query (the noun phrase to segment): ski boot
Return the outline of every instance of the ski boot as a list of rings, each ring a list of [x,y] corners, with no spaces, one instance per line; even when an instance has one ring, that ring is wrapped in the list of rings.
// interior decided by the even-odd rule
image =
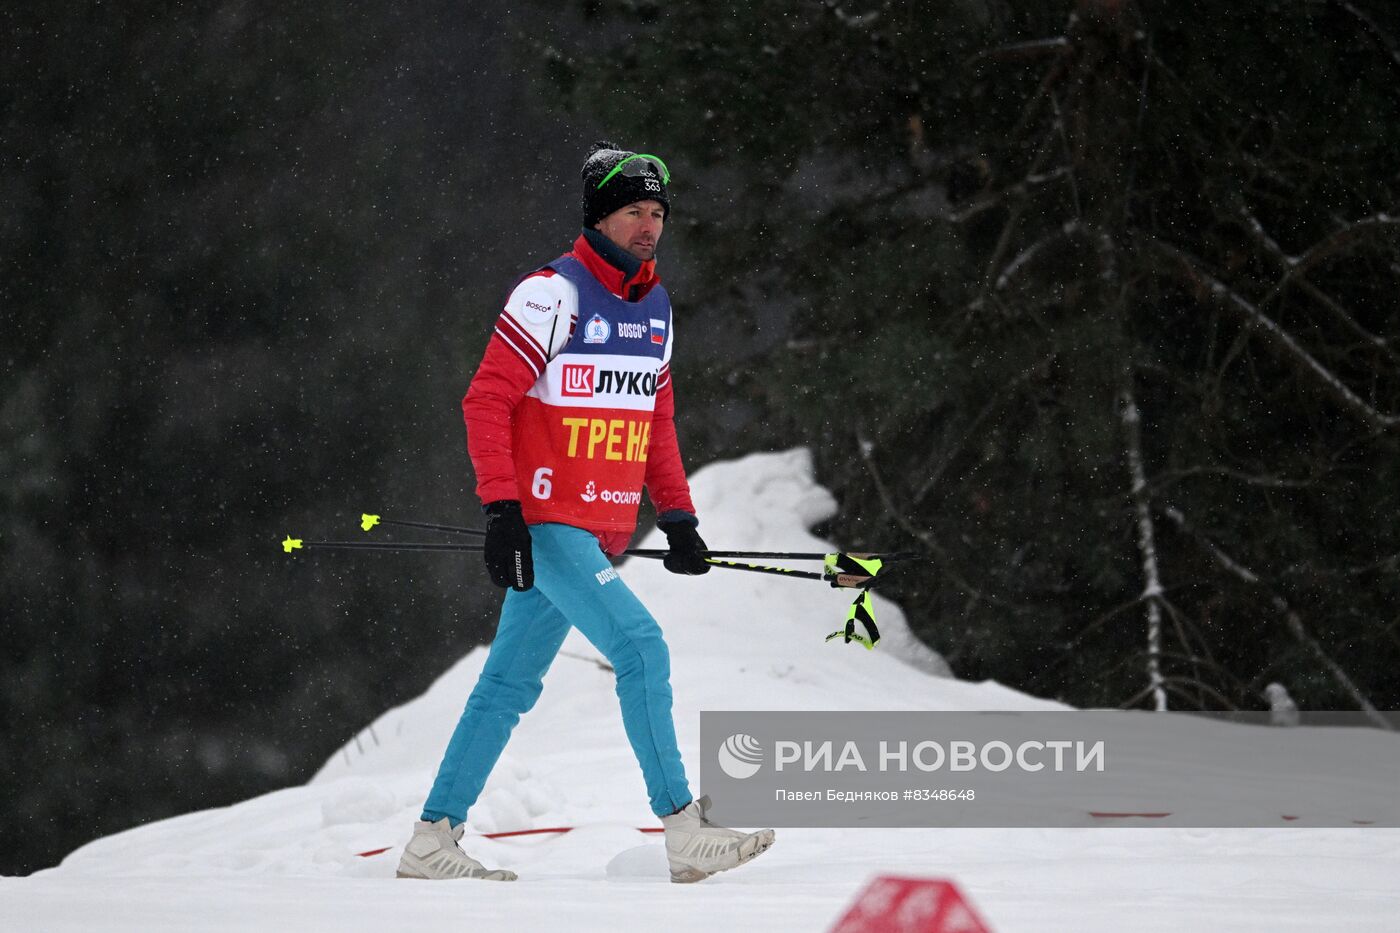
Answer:
[[[773,844],[776,835],[771,828],[752,833],[744,833],[714,824],[705,816],[711,804],[706,796],[693,801],[676,813],[661,818],[672,883],[693,883],[704,879],[718,872],[734,868],[760,855]]]
[[[467,855],[458,844],[465,830],[465,823],[453,828],[445,817],[434,823],[416,821],[412,838],[406,846],[396,873],[397,878],[430,880],[477,879],[496,881],[513,881],[518,878],[514,872],[502,869],[488,870],[479,862]]]

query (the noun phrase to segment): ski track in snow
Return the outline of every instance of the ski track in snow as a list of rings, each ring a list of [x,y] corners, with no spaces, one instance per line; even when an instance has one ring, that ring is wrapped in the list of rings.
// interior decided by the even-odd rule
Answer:
[[[574,631],[546,679],[543,697],[520,725],[469,820],[466,849],[487,864],[520,872],[517,883],[397,881],[392,875],[443,749],[487,654],[480,648],[453,665],[422,697],[382,715],[333,756],[311,782],[225,808],[188,814],[98,840],[71,854],[60,867],[23,878],[0,878],[0,931],[395,930],[449,924],[472,930],[703,931],[725,928],[825,930],[867,881],[881,873],[951,878],[997,933],[1053,931],[1400,931],[1400,829],[1269,829],[1101,828],[1009,829],[779,829],[775,848],[748,866],[689,887],[668,884],[660,837],[635,828],[657,825],[621,726],[611,672],[597,665],[598,652]],[[992,683],[952,680],[942,659],[910,637],[897,607],[877,597],[876,615],[885,639],[875,652],[822,640],[843,620],[850,593],[802,581],[716,570],[702,579],[671,576],[657,562],[631,561],[620,572],[661,621],[671,647],[678,736],[698,794],[699,710],[1053,710],[1066,708]],[[831,495],[813,482],[809,454],[798,450],[709,465],[691,480],[707,542],[714,548],[831,550],[807,530],[836,511]],[[1248,777],[1248,762],[1230,762],[1229,735],[1201,725],[1201,742],[1221,741],[1222,786],[1235,797],[1227,806],[1286,807],[1287,784]],[[472,835],[553,826],[578,826],[572,833],[489,840]],[[1153,793],[1181,793],[1167,763],[1153,762],[1162,783],[1131,803],[1151,808]],[[1356,797],[1337,806],[1385,807],[1360,783]],[[654,531],[641,546],[665,546]]]

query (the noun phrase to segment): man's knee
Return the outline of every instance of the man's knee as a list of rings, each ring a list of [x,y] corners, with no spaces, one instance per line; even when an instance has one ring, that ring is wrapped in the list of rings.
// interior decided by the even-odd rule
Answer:
[[[668,680],[670,675],[669,650],[658,628],[653,631],[620,636],[614,640],[613,648],[608,659],[613,664],[619,680],[633,676],[643,676],[649,679]]]
[[[468,709],[483,712],[507,712],[522,714],[532,709],[542,693],[542,680],[538,678],[529,678],[522,680],[509,680],[496,676],[483,674],[468,700]]]

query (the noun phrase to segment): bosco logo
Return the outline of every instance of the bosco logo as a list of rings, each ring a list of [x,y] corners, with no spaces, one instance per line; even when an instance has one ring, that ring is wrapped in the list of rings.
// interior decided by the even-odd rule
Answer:
[[[593,366],[578,364],[565,364],[562,368],[562,380],[561,395],[569,397],[592,397],[594,393],[594,386],[595,370]]]
[[[558,307],[552,305],[533,300],[526,299],[523,303],[521,313],[526,322],[535,325],[541,325],[550,321]]]

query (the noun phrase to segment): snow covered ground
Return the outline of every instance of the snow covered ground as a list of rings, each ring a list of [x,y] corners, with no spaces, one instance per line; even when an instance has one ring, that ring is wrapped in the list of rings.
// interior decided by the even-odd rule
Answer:
[[[1374,828],[1214,830],[1160,828],[779,830],[775,847],[752,865],[693,886],[669,885],[659,838],[636,830],[656,825],[622,729],[611,676],[592,647],[574,632],[546,680],[543,698],[521,724],[469,821],[467,849],[489,864],[519,871],[518,884],[405,882],[393,880],[394,867],[454,723],[486,657],[482,648],[462,659],[419,699],[384,714],[337,753],[311,782],[226,808],[185,815],[101,839],[73,853],[60,867],[25,878],[0,878],[0,930],[346,930],[599,930],[827,929],[867,880],[884,872],[952,879],[997,933],[1044,931],[1400,931],[1400,830]],[[886,640],[876,652],[821,641],[843,618],[849,595],[811,583],[718,570],[700,580],[674,577],[653,562],[632,561],[620,572],[662,622],[671,646],[678,731],[693,785],[698,785],[699,711],[731,709],[1044,710],[1063,708],[989,682],[973,684],[949,678],[942,660],[910,639],[897,607],[879,600],[876,613]],[[815,485],[807,453],[794,451],[710,465],[692,478],[710,546],[813,550],[829,548],[807,531],[835,508],[828,493]],[[573,833],[488,840],[472,834],[568,825]],[[654,533],[643,546],[664,544]]]

